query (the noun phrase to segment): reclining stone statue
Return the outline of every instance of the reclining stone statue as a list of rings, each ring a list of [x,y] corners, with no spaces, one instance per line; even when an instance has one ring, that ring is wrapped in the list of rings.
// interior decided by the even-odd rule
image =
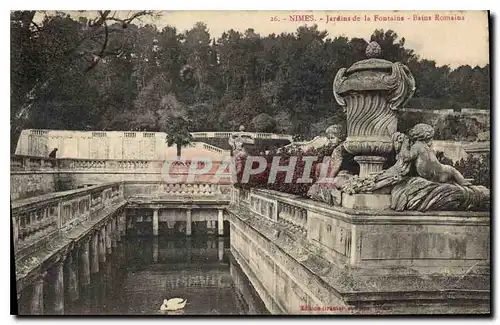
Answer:
[[[423,124],[417,124],[410,130],[409,135],[414,142],[410,150],[409,157],[404,157],[411,161],[415,161],[416,172],[422,177],[429,180],[441,183],[454,183],[465,186],[471,185],[471,183],[465,180],[461,173],[452,166],[441,164],[438,160],[434,151],[431,147],[434,134],[434,130],[431,125]]]
[[[434,133],[432,126],[425,124],[417,124],[408,132],[408,136],[398,132],[393,135],[394,148],[396,152],[396,163],[388,169],[365,179],[352,178],[344,184],[343,191],[351,194],[358,193],[372,193],[384,188],[391,188],[391,208],[395,210],[416,210],[420,211],[435,210],[476,210],[489,208],[490,200],[489,190],[483,186],[474,186],[457,170],[452,166],[441,164],[431,146]]]

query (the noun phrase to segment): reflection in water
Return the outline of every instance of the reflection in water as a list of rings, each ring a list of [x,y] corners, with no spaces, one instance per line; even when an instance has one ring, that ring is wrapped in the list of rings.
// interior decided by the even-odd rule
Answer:
[[[230,256],[229,247],[229,238],[188,238],[184,237],[175,239],[167,238],[136,238],[124,239],[105,263],[101,263],[99,273],[92,275],[91,284],[81,290],[79,299],[66,307],[66,314],[78,315],[87,314],[112,314],[116,315],[137,314],[192,315],[215,314],[263,314],[267,311],[239,267]],[[184,309],[175,311],[159,311],[164,299],[170,299],[176,297],[188,300]]]

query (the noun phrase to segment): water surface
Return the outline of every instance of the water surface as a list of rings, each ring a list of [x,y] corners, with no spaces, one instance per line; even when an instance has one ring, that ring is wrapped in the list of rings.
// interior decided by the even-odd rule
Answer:
[[[175,238],[149,238],[131,237],[122,241],[105,263],[101,263],[99,273],[92,276],[91,285],[81,290],[79,299],[73,303],[67,303],[66,314],[79,315],[140,315],[163,314],[159,310],[163,300],[176,297],[185,299],[189,302],[182,311],[166,313],[166,316],[179,314],[194,315],[224,315],[263,314],[268,312],[240,268],[230,255],[229,238],[206,237],[196,238],[179,237]]]

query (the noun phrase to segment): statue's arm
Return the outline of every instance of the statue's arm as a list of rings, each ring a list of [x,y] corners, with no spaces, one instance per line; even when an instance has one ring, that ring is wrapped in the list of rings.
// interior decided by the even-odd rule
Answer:
[[[419,146],[416,144],[412,146],[410,146],[408,137],[403,142],[400,154],[401,159],[405,162],[410,162],[414,160],[418,157],[419,153]]]
[[[332,176],[334,176],[337,174],[341,167],[343,158],[343,154],[344,148],[342,144],[336,147],[331,154],[330,169],[333,174]]]

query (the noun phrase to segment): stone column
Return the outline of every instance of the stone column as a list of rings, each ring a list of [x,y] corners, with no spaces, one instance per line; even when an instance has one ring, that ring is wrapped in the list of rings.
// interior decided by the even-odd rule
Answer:
[[[102,263],[106,262],[106,229],[104,225],[100,230],[99,239],[99,261]]]
[[[74,247],[72,252],[68,253],[66,258],[65,263],[67,278],[68,282],[66,286],[67,293],[70,301],[74,301],[79,298],[78,277],[77,271],[78,269],[78,255],[77,257],[78,248]]]
[[[223,236],[224,235],[223,218],[223,209],[219,209],[218,212],[218,234],[219,236]]]
[[[85,238],[80,248],[80,270],[79,268],[80,282],[81,286],[86,286],[91,283],[90,282],[90,264],[89,262],[90,238]]]
[[[191,214],[191,209],[187,209],[186,212],[186,235],[189,236],[190,236],[192,232],[191,225],[192,221]]]
[[[54,305],[53,308],[54,314],[60,315],[64,315],[64,273],[63,271],[64,261],[62,260],[55,265],[53,270],[54,272],[54,281],[53,285],[54,291],[53,301]]]
[[[158,236],[159,228],[159,222],[158,209],[153,209],[153,221],[152,219],[153,225],[153,234],[154,236]]]
[[[99,246],[100,248],[99,240],[99,236],[98,232],[94,232],[92,235],[90,249],[90,271],[92,274],[100,272],[99,271]]]
[[[105,238],[106,250],[107,254],[111,254],[112,252],[111,234],[111,224],[109,223],[107,223],[105,227]]]
[[[43,272],[38,278],[33,281],[31,300],[30,307],[30,315],[43,315],[44,311],[44,300],[43,298],[44,294],[43,290],[44,284],[44,280],[46,273],[47,272]]]

